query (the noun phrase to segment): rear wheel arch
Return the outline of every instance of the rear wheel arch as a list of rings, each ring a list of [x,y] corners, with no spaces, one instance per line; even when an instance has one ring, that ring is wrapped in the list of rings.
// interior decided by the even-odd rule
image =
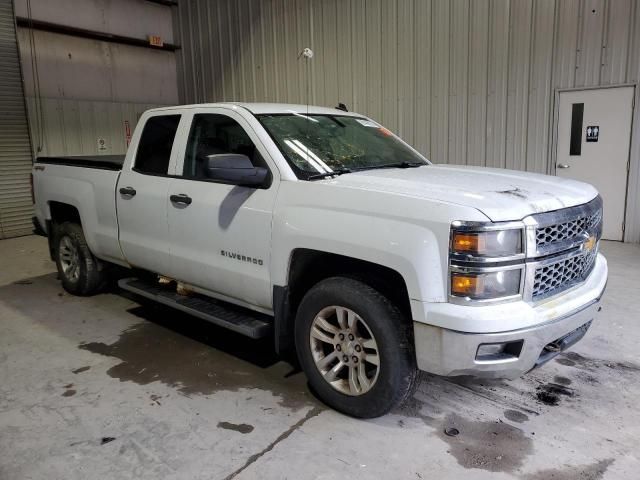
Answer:
[[[66,203],[55,201],[50,201],[48,203],[51,220],[54,223],[60,224],[66,222],[79,223],[77,224],[82,225],[81,217],[79,210],[76,206]]]
[[[50,258],[55,261],[56,251],[56,241],[57,231],[62,224],[66,222],[77,224],[82,227],[82,223],[80,213],[77,207],[67,203],[55,201],[48,201],[48,206],[50,218],[47,221],[47,234],[49,246]]]
[[[105,264],[95,257],[90,250],[85,238],[82,227],[79,223],[72,221],[65,221],[54,227],[55,234],[50,237],[54,247],[54,257],[60,279],[65,290],[74,295],[92,295],[102,290],[106,283],[108,278]]]

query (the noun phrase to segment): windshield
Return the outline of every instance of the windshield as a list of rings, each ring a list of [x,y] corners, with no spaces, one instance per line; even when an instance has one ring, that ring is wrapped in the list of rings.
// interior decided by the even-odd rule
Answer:
[[[305,115],[304,114],[283,114],[259,115],[259,120],[269,133],[298,177],[302,179],[316,178],[333,171],[344,173],[350,171],[399,166],[417,166],[429,164],[423,157],[388,130],[373,121],[362,118],[338,115]]]

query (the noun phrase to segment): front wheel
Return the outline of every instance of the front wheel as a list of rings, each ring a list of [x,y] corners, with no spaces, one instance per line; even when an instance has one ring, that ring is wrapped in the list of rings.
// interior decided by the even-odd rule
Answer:
[[[324,402],[335,409],[349,415],[362,418],[369,418],[383,415],[396,405],[402,403],[412,392],[417,373],[410,324],[397,307],[381,294],[367,284],[349,278],[333,277],[320,282],[307,293],[300,304],[296,320],[295,338],[299,359],[313,389]]]

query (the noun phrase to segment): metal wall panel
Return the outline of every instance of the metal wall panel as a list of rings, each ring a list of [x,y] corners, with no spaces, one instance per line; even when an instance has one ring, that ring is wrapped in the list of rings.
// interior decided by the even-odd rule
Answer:
[[[487,141],[486,156],[479,160],[487,166],[503,168],[506,166],[507,110],[508,61],[510,48],[509,37],[509,28],[511,13],[511,3],[507,0],[492,0],[490,5],[489,22],[489,47],[487,63],[488,67],[488,95],[486,99],[487,105]]]
[[[0,173],[0,239],[28,234],[31,230],[32,202],[30,192],[30,175],[32,163],[29,135],[14,19],[12,0],[0,0]]]
[[[127,146],[125,120],[128,124],[132,133],[142,112],[161,105],[93,101],[53,98],[42,98],[43,125],[40,129],[36,120],[36,100],[32,97],[28,97],[27,102],[32,133],[34,138],[38,138],[38,133],[42,135],[42,151],[36,152],[36,156],[120,154],[126,153]],[[105,139],[104,149],[98,148],[98,139]]]
[[[30,37],[30,29],[18,27],[18,34],[24,78],[26,95],[34,95],[36,84],[42,97],[53,97],[84,99],[118,102],[143,102],[167,104],[175,104],[178,100],[175,53],[166,51],[159,51],[133,46],[110,43],[37,30],[33,30],[33,38]],[[38,76],[36,83],[32,61],[35,52]]]
[[[144,38],[150,34],[161,36],[165,43],[174,43],[173,32],[170,9],[165,6],[143,0],[15,0],[15,16],[28,17],[30,8],[34,19],[40,19],[54,23],[120,35]]]
[[[175,21],[183,48],[179,60],[182,102],[238,100],[309,103],[332,106],[342,101],[353,110],[369,115],[397,132],[434,162],[505,167],[544,173],[553,172],[555,95],[558,89],[637,83],[640,73],[640,2],[633,0],[219,0],[193,0],[179,3]],[[640,120],[635,109],[627,214],[627,240],[640,242],[640,165]],[[306,46],[314,49],[314,58],[308,61],[298,55]]]

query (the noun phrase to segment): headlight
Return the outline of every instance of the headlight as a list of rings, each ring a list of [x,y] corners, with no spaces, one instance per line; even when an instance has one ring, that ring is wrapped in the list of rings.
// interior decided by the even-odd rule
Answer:
[[[452,271],[450,275],[450,290],[452,296],[467,298],[475,300],[484,300],[515,296],[520,293],[521,277],[521,268],[504,270],[489,272],[458,272]]]
[[[454,224],[451,237],[451,253],[461,256],[482,257],[507,257],[519,255],[523,253],[523,248],[522,229],[474,231],[468,227],[459,230]]]

